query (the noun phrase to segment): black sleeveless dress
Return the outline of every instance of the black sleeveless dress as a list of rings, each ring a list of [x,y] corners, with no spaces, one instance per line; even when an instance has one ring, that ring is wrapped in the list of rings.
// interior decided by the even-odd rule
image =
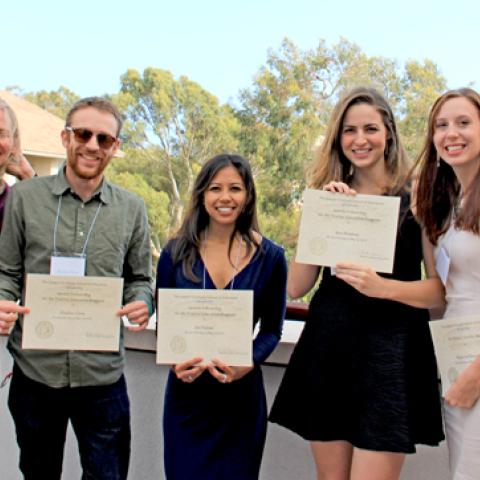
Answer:
[[[428,322],[428,312],[396,302],[367,297],[331,274],[329,268],[324,268],[322,281],[311,302],[309,317],[286,371],[273,405],[269,420],[290,429],[310,441],[344,440],[359,448],[370,450],[409,453],[415,452],[415,444],[437,445],[444,438],[442,424],[436,364]],[[421,231],[410,210],[408,195],[402,195],[393,274],[385,277],[408,281],[420,279],[422,254]]]

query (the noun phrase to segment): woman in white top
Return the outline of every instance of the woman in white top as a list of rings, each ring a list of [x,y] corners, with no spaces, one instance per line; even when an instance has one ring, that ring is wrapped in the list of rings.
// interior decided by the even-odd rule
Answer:
[[[442,256],[448,267],[446,282],[446,295],[447,305],[444,317],[459,317],[480,314],[480,95],[472,89],[463,88],[446,92],[433,105],[429,118],[427,138],[420,159],[420,172],[417,191],[417,213],[431,242],[436,246],[436,257]],[[480,379],[480,350],[479,355],[458,377],[444,396],[444,412],[452,478],[456,480],[478,480],[480,476]]]

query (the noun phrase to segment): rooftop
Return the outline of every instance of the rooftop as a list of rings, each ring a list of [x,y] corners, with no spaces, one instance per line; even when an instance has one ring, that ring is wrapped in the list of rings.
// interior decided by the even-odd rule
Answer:
[[[0,90],[0,98],[7,102],[12,108],[16,114],[18,119],[21,134],[22,148],[24,154],[52,158],[65,158],[65,149],[62,144],[60,134],[64,126],[64,120],[34,104],[5,90]]]

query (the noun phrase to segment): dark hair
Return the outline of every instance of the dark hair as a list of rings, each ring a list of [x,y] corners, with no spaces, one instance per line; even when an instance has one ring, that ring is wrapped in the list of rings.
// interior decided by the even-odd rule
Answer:
[[[172,250],[172,256],[174,263],[181,261],[184,275],[193,281],[200,281],[193,271],[193,266],[197,258],[201,242],[201,234],[209,224],[210,218],[204,206],[204,193],[218,172],[226,167],[233,166],[241,176],[246,190],[246,203],[236,222],[234,230],[230,238],[229,250],[230,252],[235,234],[239,233],[247,246],[247,255],[249,254],[253,245],[259,246],[253,234],[253,230],[258,231],[258,226],[256,210],[256,192],[252,173],[248,161],[239,155],[225,153],[216,156],[207,161],[202,167],[195,181],[186,215],[175,237]]]
[[[408,158],[399,136],[398,130],[392,110],[384,96],[374,88],[368,87],[356,87],[346,92],[336,104],[330,117],[324,139],[315,152],[314,160],[307,171],[310,188],[321,188],[331,181],[339,181],[350,184],[352,180],[351,168],[352,164],[344,154],[341,145],[342,128],[346,113],[353,105],[366,104],[375,108],[380,115],[387,131],[387,137],[384,155],[389,179],[389,184],[385,193],[395,194],[404,189],[408,175]]]
[[[75,103],[67,114],[66,119],[66,126],[71,126],[71,121],[74,114],[77,111],[88,107],[92,107],[98,110],[109,113],[113,115],[117,123],[117,137],[119,136],[123,123],[123,119],[121,114],[117,107],[110,101],[102,97],[88,97],[81,99]]]
[[[441,159],[435,147],[433,139],[435,131],[435,122],[440,110],[447,101],[456,98],[465,98],[475,106],[480,118],[480,95],[474,90],[467,87],[446,92],[437,99],[433,105],[429,114],[427,136],[422,150],[417,161],[419,169],[418,181],[416,191],[416,214],[423,225],[430,241],[435,245],[438,239],[448,228],[453,211],[459,200],[460,190],[460,184],[451,166]],[[470,231],[478,235],[480,231],[479,221],[480,217],[480,168],[471,183],[464,204],[455,219],[455,226],[459,229]]]

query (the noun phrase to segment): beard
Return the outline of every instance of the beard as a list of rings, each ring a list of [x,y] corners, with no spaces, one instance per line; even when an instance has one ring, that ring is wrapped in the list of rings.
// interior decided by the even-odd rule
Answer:
[[[109,158],[103,158],[95,162],[95,166],[86,166],[82,164],[82,159],[78,158],[81,154],[72,152],[71,155],[69,151],[68,160],[68,165],[78,178],[85,180],[91,180],[100,177],[103,173],[109,162]]]

